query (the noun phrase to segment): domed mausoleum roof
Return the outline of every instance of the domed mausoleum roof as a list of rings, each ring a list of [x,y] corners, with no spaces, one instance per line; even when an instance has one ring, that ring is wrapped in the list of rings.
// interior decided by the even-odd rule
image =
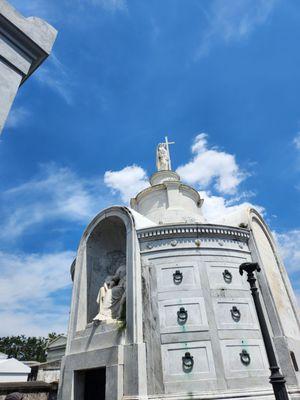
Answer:
[[[139,193],[130,202],[131,208],[148,219],[157,224],[184,223],[205,223],[206,221],[202,214],[201,208],[203,200],[195,189],[181,182],[180,177],[177,173],[171,170],[171,167],[168,142],[166,137],[166,142],[158,144],[157,151],[157,167],[158,171],[151,176],[150,181],[150,186]]]

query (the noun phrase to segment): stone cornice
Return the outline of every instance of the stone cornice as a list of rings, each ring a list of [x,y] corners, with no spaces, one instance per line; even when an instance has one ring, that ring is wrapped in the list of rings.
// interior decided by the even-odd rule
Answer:
[[[173,185],[176,185],[180,191],[185,191],[185,192],[190,194],[190,197],[194,199],[198,206],[201,206],[203,202],[203,199],[201,199],[200,194],[193,188],[179,181],[165,181],[165,182],[152,186],[148,187],[137,194],[136,197],[131,199],[130,203],[132,208],[134,208],[135,204],[140,201],[150,193],[155,191],[166,190]]]
[[[207,237],[228,238],[237,240],[247,242],[250,236],[249,230],[244,228],[238,228],[220,225],[204,224],[178,224],[174,225],[166,225],[158,226],[150,228],[138,230],[137,233],[138,239],[141,241],[145,241],[161,239],[167,238],[182,237]]]
[[[168,170],[164,171],[159,171],[153,174],[150,178],[150,182],[151,186],[154,186],[160,183],[162,183],[168,181],[178,182],[180,181],[180,177],[179,176],[176,172]]]
[[[0,41],[2,45],[0,49],[0,59],[10,67],[22,76],[21,85],[49,55],[57,34],[57,31],[50,25],[41,19],[34,17],[25,18],[6,2],[0,2]],[[29,64],[29,68],[19,62],[18,57],[22,57]],[[15,52],[14,58],[8,53]]]

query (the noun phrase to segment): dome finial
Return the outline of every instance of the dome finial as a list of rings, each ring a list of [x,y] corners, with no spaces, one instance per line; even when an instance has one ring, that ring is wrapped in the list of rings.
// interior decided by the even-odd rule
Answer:
[[[160,171],[171,170],[171,161],[169,147],[170,144],[174,144],[176,142],[170,142],[169,143],[168,138],[166,135],[164,143],[159,143],[157,147],[156,154],[156,160],[157,170]]]

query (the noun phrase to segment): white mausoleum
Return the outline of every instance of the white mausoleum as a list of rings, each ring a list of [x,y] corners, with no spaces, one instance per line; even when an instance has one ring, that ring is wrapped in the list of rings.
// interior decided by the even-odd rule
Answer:
[[[201,210],[203,201],[195,189],[182,183],[177,173],[171,171],[168,142],[159,145],[157,151],[157,172],[152,175],[149,187],[139,193],[131,201],[131,207],[115,206],[101,211],[85,229],[79,245],[76,260],[71,267],[74,282],[66,354],[62,364],[59,394],[61,400],[119,399],[249,399],[275,399],[269,380],[270,372],[260,328],[246,276],[239,275],[239,265],[245,262],[258,262],[261,268],[257,278],[263,310],[281,371],[286,380],[290,399],[300,399],[300,342],[299,319],[295,297],[272,235],[261,215],[255,209],[247,208],[216,223],[204,219]]]
[[[0,353],[0,382],[27,382],[28,375],[31,371],[31,368],[14,358],[7,358],[7,355],[3,353]]]

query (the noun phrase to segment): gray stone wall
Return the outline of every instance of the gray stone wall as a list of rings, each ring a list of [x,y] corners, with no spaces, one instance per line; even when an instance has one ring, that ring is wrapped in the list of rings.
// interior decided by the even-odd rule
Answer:
[[[144,338],[147,349],[147,363],[148,395],[185,396],[195,396],[199,393],[216,396],[233,391],[243,397],[257,391],[272,391],[268,378],[270,373],[259,325],[246,277],[239,274],[239,265],[246,261],[251,261],[255,255],[248,247],[250,232],[245,230],[235,231],[230,227],[207,226],[202,225],[181,227],[175,226],[152,228],[138,232],[142,257],[143,285]],[[291,398],[299,398],[299,390],[295,388],[295,372],[282,361],[290,357],[285,345],[281,350],[279,360],[291,391],[295,390]],[[181,359],[188,352],[193,357],[194,365],[190,371],[184,370]],[[178,319],[178,313],[182,308],[188,317],[183,324]],[[244,349],[250,357],[249,364],[241,362],[241,354]],[[173,280],[177,271],[181,277],[177,283]],[[234,306],[237,311],[238,318],[233,318]],[[162,367],[162,383],[157,378],[160,373]],[[275,317],[266,314],[267,321]],[[255,398],[262,396],[256,392]],[[229,275],[229,280],[224,278]]]
[[[49,393],[46,393],[41,392],[37,393],[25,393],[23,397],[23,400],[50,400],[49,395]],[[5,400],[6,395],[0,395],[0,400]],[[55,400],[56,398],[52,397],[51,399]]]
[[[69,327],[66,354],[62,362],[59,393],[58,398],[64,400],[74,399],[82,400],[81,393],[87,370],[91,368],[96,369],[105,369],[106,377],[106,390],[107,398],[111,400],[120,400],[125,396],[129,399],[139,398],[146,395],[146,351],[142,333],[142,311],[141,272],[138,241],[131,213],[124,207],[112,207],[99,213],[89,225],[84,232],[77,252]],[[97,310],[92,313],[89,311],[96,305],[96,299],[99,289],[110,270],[110,263],[107,255],[114,251],[126,251],[126,330],[118,323],[89,322]]]
[[[143,322],[144,342],[146,343],[147,353],[147,377],[148,375],[147,384],[148,384],[147,391],[148,395],[153,395],[157,393],[164,393],[164,389],[162,369],[162,364],[160,348],[160,338],[159,317],[159,313],[157,301],[157,280],[155,267],[151,264],[145,261],[142,265],[143,295]]]
[[[239,275],[238,268],[241,263],[250,260],[249,250],[246,243],[225,239],[213,239],[204,236],[200,241],[200,248],[197,247],[193,238],[177,239],[164,239],[150,242],[152,247],[143,253],[143,260],[152,266],[152,275],[156,281],[157,291],[152,291],[152,299],[158,310],[157,318],[153,312],[151,318],[156,319],[159,326],[147,335],[153,339],[160,331],[160,341],[147,341],[147,354],[154,354],[161,359],[163,380],[165,393],[175,393],[204,392],[259,388],[268,388],[268,364],[250,292],[246,280]],[[182,357],[189,352],[194,361],[194,366],[188,372],[183,366]],[[244,349],[251,356],[250,365],[244,365],[240,359],[240,354]],[[177,320],[180,309],[185,311],[188,319],[183,323]],[[231,309],[237,308],[240,315],[239,321],[233,320]],[[173,278],[177,271],[182,275],[182,281],[176,283]],[[232,280],[227,283],[224,279],[224,270],[229,272]],[[151,366],[147,362],[149,378],[153,373]]]
[[[159,226],[135,231],[129,213],[123,208],[113,207],[102,212],[93,220],[84,233],[78,250],[75,271],[71,317],[69,327],[67,352],[62,365],[59,399],[68,400],[75,394],[74,400],[82,400],[81,395],[83,378],[89,368],[106,368],[106,394],[109,399],[120,400],[124,397],[133,400],[150,398],[155,399],[226,398],[274,400],[269,380],[270,372],[260,329],[246,276],[239,275],[240,263],[252,261],[255,253],[249,245],[252,232],[246,229],[212,225],[194,224]],[[109,242],[100,241],[102,222],[116,216],[121,218],[126,228],[126,249],[127,271],[126,329],[120,332],[114,324],[101,324],[88,323],[87,313],[89,297],[89,274],[94,268],[93,263],[86,262],[90,251],[100,247],[104,256],[114,243],[111,235],[105,235]],[[292,399],[299,399],[299,389],[296,384],[295,372],[287,368],[279,356],[280,366],[287,379]],[[262,295],[265,315],[273,338],[272,325],[274,315],[270,313]],[[193,360],[192,368],[187,369],[183,362],[183,356]],[[178,320],[180,310],[187,317],[184,322]],[[288,349],[283,342],[282,353],[289,357]],[[99,265],[103,265],[103,256],[99,254]]]
[[[57,390],[58,388],[57,383],[49,384],[48,383],[35,381],[36,382],[12,382],[6,383],[0,382],[0,400],[5,400],[6,395],[11,393],[18,392],[23,394],[25,400],[57,400]]]
[[[19,13],[5,0],[0,0],[0,135],[19,87],[39,66],[47,57],[50,53],[58,31],[41,19],[32,17],[26,18]]]
[[[13,102],[21,82],[22,76],[8,66],[4,63],[0,61],[0,133],[1,133]]]

